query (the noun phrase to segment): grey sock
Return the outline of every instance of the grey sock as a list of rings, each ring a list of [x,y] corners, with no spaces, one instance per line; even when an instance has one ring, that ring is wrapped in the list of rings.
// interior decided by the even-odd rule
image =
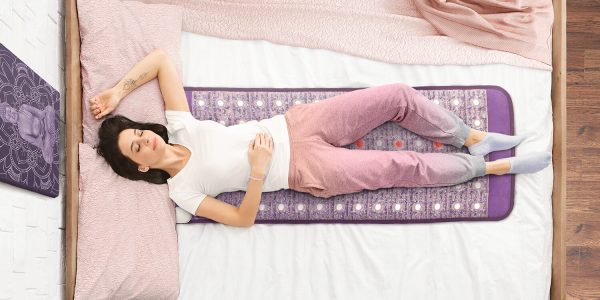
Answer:
[[[484,156],[490,152],[503,150],[512,148],[516,146],[522,142],[530,134],[524,134],[513,136],[490,132],[487,132],[483,140],[468,147],[470,154],[478,156]]]
[[[533,173],[537,172],[545,168],[550,164],[552,156],[550,152],[535,152],[526,154],[508,158],[505,158],[510,161],[510,169],[507,174]]]

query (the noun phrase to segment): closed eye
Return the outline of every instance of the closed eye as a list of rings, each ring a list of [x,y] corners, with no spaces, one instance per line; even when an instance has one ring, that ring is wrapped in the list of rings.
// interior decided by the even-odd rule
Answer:
[[[139,134],[139,137],[142,137],[144,130],[138,130]],[[140,146],[138,142],[136,153],[137,152],[139,152],[141,147]]]
[[[133,149],[134,143],[132,142],[131,146],[132,152],[138,152],[139,152],[140,148],[140,147],[139,143],[136,143],[137,147],[135,150]],[[142,136],[143,132],[143,130],[140,130],[134,129],[134,135],[136,135],[140,137]],[[139,135],[138,133],[139,131]]]

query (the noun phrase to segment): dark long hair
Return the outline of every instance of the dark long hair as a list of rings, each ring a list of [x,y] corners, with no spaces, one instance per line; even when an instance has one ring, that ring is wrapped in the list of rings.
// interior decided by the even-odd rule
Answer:
[[[165,184],[170,176],[167,172],[159,169],[150,169],[146,172],[140,172],[136,163],[124,155],[120,150],[118,146],[118,139],[119,135],[123,130],[128,129],[150,130],[163,138],[166,143],[168,143],[167,129],[164,125],[153,123],[141,123],[133,121],[126,117],[120,115],[116,115],[105,120],[101,125],[99,132],[99,143],[97,147],[97,153],[104,157],[113,170],[120,176],[133,180],[142,180],[156,184]]]

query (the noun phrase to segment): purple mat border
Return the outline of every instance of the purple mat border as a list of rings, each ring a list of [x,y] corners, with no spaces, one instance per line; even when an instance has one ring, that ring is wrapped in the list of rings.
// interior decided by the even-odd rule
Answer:
[[[488,217],[482,218],[451,218],[408,220],[312,220],[256,220],[255,224],[376,224],[409,224],[455,222],[464,221],[500,221],[509,216],[514,207],[515,185],[515,175],[511,174],[504,175],[489,175],[489,182]],[[459,90],[480,89],[486,89],[489,112],[493,106],[494,111],[508,110],[508,114],[503,114],[504,118],[498,118],[498,115],[488,115],[488,132],[495,132],[514,135],[514,114],[512,100],[509,93],[503,87],[492,85],[456,85],[452,86],[425,86],[413,87],[417,90],[434,90],[455,89]],[[275,88],[271,87],[263,88],[242,88],[220,87],[184,87],[189,108],[192,109],[191,96],[192,91],[230,91],[247,92],[251,91],[264,92],[327,91],[342,91],[347,92],[369,87],[335,88]],[[515,155],[515,148],[499,151],[488,154],[488,161],[493,161],[502,158],[510,157]],[[507,100],[502,103],[495,101],[491,104],[489,100],[492,96],[497,97],[501,96]],[[510,199],[508,206],[498,200],[507,198],[510,193]],[[187,224],[202,223],[216,223],[215,221],[208,219],[204,222],[191,222]],[[510,189],[503,188],[510,185]]]

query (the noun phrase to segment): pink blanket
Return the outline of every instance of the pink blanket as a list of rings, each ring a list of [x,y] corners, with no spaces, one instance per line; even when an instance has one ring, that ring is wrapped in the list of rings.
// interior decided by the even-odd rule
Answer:
[[[437,29],[444,34],[465,42],[487,48],[507,51],[551,65],[551,53],[552,43],[551,34],[553,19],[553,9],[551,0],[531,0],[527,1],[517,0],[448,0],[444,1],[434,0],[417,0],[415,4],[423,16]]]
[[[462,36],[459,34],[446,36],[435,28],[419,11],[424,5],[417,6],[415,0],[397,1],[397,0],[365,1],[365,0],[140,0],[149,3],[169,3],[184,6],[183,30],[223,38],[240,40],[266,40],[274,43],[311,48],[327,49],[389,63],[401,63],[401,64],[434,64],[478,65],[478,64],[504,63],[519,66],[550,70],[551,66],[547,59],[535,60],[530,58],[545,55],[522,56],[529,51],[526,49],[510,52],[505,47],[501,47],[502,42],[499,41],[494,45],[493,36],[484,36],[480,35],[471,38],[477,40],[479,36],[485,37],[487,43],[479,44],[492,49],[495,51],[466,43],[460,40]],[[546,30],[538,36],[549,35],[549,28],[539,27],[540,30]],[[509,31],[508,28],[501,28],[503,31]],[[535,49],[535,52],[540,53],[540,49]]]

